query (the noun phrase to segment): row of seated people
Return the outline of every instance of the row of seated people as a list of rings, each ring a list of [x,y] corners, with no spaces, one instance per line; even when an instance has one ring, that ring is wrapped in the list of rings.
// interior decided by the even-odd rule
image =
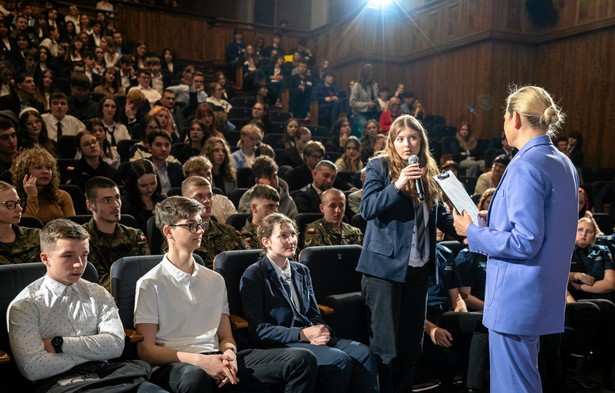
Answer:
[[[217,274],[197,264],[191,255],[199,245],[205,225],[202,221],[203,204],[188,198],[172,196],[157,206],[156,221],[170,248],[162,261],[136,283],[134,324],[144,338],[137,346],[139,358],[160,367],[152,371],[144,362],[132,362],[132,374],[124,374],[124,379],[136,384],[146,378],[163,389],[142,391],[207,391],[210,384],[237,384],[247,388],[281,385],[291,392],[340,391],[379,392],[376,363],[367,346],[334,336],[316,307],[308,269],[288,261],[295,255],[296,232],[290,219],[280,214],[271,214],[259,228],[266,256],[245,273],[242,289],[245,304],[259,296],[269,296],[257,288],[265,284],[278,292],[265,299],[281,314],[270,321],[266,309],[260,316],[254,307],[249,307],[249,333],[254,346],[269,348],[265,350],[238,351],[230,329],[224,280]],[[103,362],[121,355],[124,333],[112,297],[101,287],[80,280],[89,252],[88,235],[85,228],[60,218],[47,224],[41,233],[41,256],[48,274],[21,292],[9,307],[8,315],[11,349],[19,370],[39,388],[78,383],[88,386],[92,378],[79,379],[74,375],[84,371],[96,374],[96,387],[117,384],[114,372],[127,364]],[[261,268],[274,273],[277,266],[280,270],[291,269],[294,280],[259,278]],[[24,323],[35,309],[42,311],[38,323]],[[81,343],[94,339],[101,334],[105,335],[85,352]],[[36,296],[49,291],[63,302],[46,301],[47,296]],[[76,314],[89,316],[71,321]],[[44,337],[39,345],[33,336]],[[272,326],[269,331],[262,331],[265,326]],[[287,293],[282,284],[290,286]]]
[[[119,193],[117,190],[115,195],[116,201],[119,197]],[[208,190],[208,188],[205,188],[204,191],[206,194]],[[202,199],[205,200],[207,200],[207,198]],[[14,208],[17,206],[13,205]],[[211,199],[211,194],[209,196]],[[199,198],[197,199],[201,199],[203,198]],[[7,204],[7,208],[9,207]],[[196,195],[195,196],[196,198]],[[577,276],[578,278],[578,275]]]

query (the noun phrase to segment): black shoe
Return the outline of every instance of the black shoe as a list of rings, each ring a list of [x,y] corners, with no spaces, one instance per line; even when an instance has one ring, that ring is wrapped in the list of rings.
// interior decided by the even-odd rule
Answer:
[[[472,388],[467,388],[466,391],[466,393],[480,393],[481,391],[480,389]]]

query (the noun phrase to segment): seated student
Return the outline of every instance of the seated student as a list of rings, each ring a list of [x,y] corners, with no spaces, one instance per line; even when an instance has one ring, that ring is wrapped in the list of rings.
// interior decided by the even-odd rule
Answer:
[[[148,134],[146,147],[147,147],[151,155],[149,159],[155,166],[160,181],[162,193],[167,194],[171,188],[180,187],[184,177],[181,164],[169,160],[171,148],[171,137],[167,132],[159,130],[154,130]]]
[[[202,155],[198,155],[187,160],[183,167],[183,171],[186,178],[193,176],[200,176],[206,179],[211,183],[212,181],[212,165],[208,158]],[[212,204],[212,216],[216,219],[218,223],[225,224],[228,217],[229,216],[237,213],[236,208],[227,196],[221,194],[213,193]]]
[[[488,188],[496,188],[498,185],[506,168],[510,161],[506,155],[499,155],[494,159],[491,171],[485,173],[480,175],[477,180],[477,183],[475,187],[474,194],[482,195]]]
[[[337,167],[333,162],[326,160],[322,160],[316,164],[312,172],[312,182],[299,190],[295,195],[295,202],[300,213],[320,213],[321,194],[328,189],[332,187],[337,175]]]
[[[335,337],[321,316],[316,303],[309,270],[304,265],[291,261],[295,254],[297,246],[297,229],[294,221],[280,213],[273,213],[265,218],[259,226],[257,232],[266,253],[264,257],[246,270],[241,279],[240,290],[244,316],[248,319],[250,336],[255,345],[266,347],[306,348],[315,354],[319,368],[319,375],[316,392],[379,392],[376,361],[367,346],[350,340]]]
[[[294,141],[293,145],[285,149],[278,159],[279,165],[287,165],[295,168],[304,164],[304,148],[312,138],[310,130],[306,127],[300,126],[294,134]],[[323,148],[323,156],[324,154],[324,146]]]
[[[345,141],[343,145],[343,153],[335,162],[339,172],[346,172],[355,173],[360,171],[364,166],[360,156],[360,148],[361,144],[358,138],[353,136],[349,136]]]
[[[60,175],[58,171],[56,158],[44,148],[34,147],[23,152],[19,155],[11,169],[14,184],[22,201],[25,200],[24,207],[24,215],[35,216],[45,223],[55,218],[59,218],[76,215],[71,197],[66,191],[59,189]]]
[[[85,124],[75,117],[67,114],[68,108],[68,97],[63,93],[57,92],[50,95],[50,113],[44,113],[42,116],[49,138],[56,141],[63,135],[76,135],[81,131],[87,130]]]
[[[211,219],[212,212],[211,210],[213,194],[211,190],[211,183],[203,177],[197,176],[191,176],[182,183],[182,196],[195,200],[203,206],[201,216],[204,232],[200,241],[200,245],[195,251],[203,260],[206,266],[210,268],[213,266],[213,261],[216,255],[223,251],[230,250],[240,250],[244,248],[241,242],[239,232],[229,225],[217,223],[216,221]],[[165,252],[169,246],[165,240],[161,250]]]
[[[362,245],[363,235],[360,229],[353,226],[342,221],[344,217],[346,208],[346,198],[343,192],[335,188],[331,188],[321,193],[321,198],[320,209],[323,214],[323,218],[315,221],[306,226],[303,247],[327,245],[346,245],[353,244]]]
[[[14,186],[1,180],[0,182],[0,264],[8,264],[40,261],[39,228],[34,228],[20,227],[21,214],[23,211],[18,194]]]
[[[483,383],[488,365],[488,331],[482,324],[482,312],[469,312],[465,303],[460,294],[459,289],[461,282],[455,261],[451,250],[437,243],[436,248],[436,255],[437,271],[436,276],[430,275],[428,282],[427,314],[424,326],[425,336],[424,340],[425,346],[422,360],[431,365],[442,364],[448,357],[444,348],[449,348],[458,354],[466,372],[465,385],[469,392],[480,392],[483,387]],[[445,372],[441,377],[445,386],[453,383],[452,364],[443,364],[439,369]],[[436,228],[436,240],[440,241],[444,239],[444,234]]]
[[[116,169],[103,160],[101,156],[101,144],[95,135],[88,131],[82,131],[77,134],[77,150],[81,157],[74,167],[67,182],[69,184],[73,184],[79,186],[83,191],[87,181],[91,178],[97,176],[103,176],[121,183],[121,179]]]
[[[257,234],[257,228],[265,217],[273,213],[278,212],[280,197],[276,189],[268,185],[261,184],[254,186],[250,195],[250,206],[252,215],[246,219],[246,222],[241,231],[242,242],[247,249],[262,249],[262,245]]]
[[[295,204],[288,191],[288,184],[282,179],[278,178],[278,166],[272,158],[267,156],[260,156],[255,161],[252,167],[252,170],[256,185],[261,184],[265,184],[274,188],[279,194],[279,206],[278,211],[292,218],[296,216],[298,212]],[[248,213],[252,211],[250,201],[255,185],[242,195],[239,202],[238,211],[242,213]]]
[[[134,319],[136,328],[143,334],[144,339],[137,347],[140,358],[158,366],[149,380],[173,392],[211,392],[215,390],[214,383],[220,387],[229,384],[250,387],[278,384],[283,386],[286,393],[310,393],[314,388],[316,373],[315,361],[310,352],[302,349],[278,349],[238,351],[232,335],[229,317],[229,309],[224,279],[216,272],[195,263],[192,254],[199,246],[205,230],[202,215],[203,205],[189,198],[174,196],[167,199],[156,207],[156,223],[168,242],[169,250],[161,262],[137,282]]]
[[[109,178],[97,176],[89,179],[85,186],[86,204],[92,215],[92,219],[87,223],[83,225],[90,235],[90,242],[93,248],[88,256],[88,261],[94,264],[98,272],[100,284],[110,290],[110,269],[113,262],[125,256],[148,255],[150,254],[147,238],[139,228],[133,228],[120,224],[122,203],[119,189],[116,183]]]
[[[130,88],[128,91],[127,96],[128,96],[130,92],[136,90],[141,91],[149,103],[153,105],[163,97],[160,92],[151,87],[151,72],[144,68],[137,70],[137,79],[138,85]]]
[[[613,302],[615,298],[615,266],[610,249],[606,246],[595,244],[597,234],[599,230],[594,220],[588,217],[579,218],[574,252],[571,263],[567,300],[568,303],[577,301],[594,303],[600,310],[601,315],[598,333],[600,345],[597,349],[604,367],[603,382],[610,389],[614,384],[613,367],[615,360],[615,338],[612,333],[615,327],[615,306]],[[583,367],[582,359],[574,359],[581,364],[577,367]]]
[[[24,376],[35,383],[35,392],[68,392],[102,390],[106,387],[111,391],[163,392],[145,381],[152,369],[147,363],[138,360],[115,363],[107,362],[120,356],[124,348],[125,333],[113,298],[106,290],[97,284],[80,279],[86,267],[89,248],[89,236],[83,227],[69,220],[57,219],[47,224],[40,234],[41,258],[47,269],[46,275],[25,287],[9,306],[7,314],[10,343],[17,366]]]
[[[232,162],[235,169],[246,168],[251,168],[256,157],[255,154],[255,149],[260,143],[262,135],[262,131],[254,124],[248,124],[242,127],[241,132],[240,139],[238,143],[239,149],[231,154]]]
[[[160,202],[167,196],[162,194],[160,184],[156,170],[152,162],[145,160],[131,162],[129,173],[125,182],[125,191],[121,198],[122,202],[121,213],[133,215],[137,221],[139,230],[140,228],[145,234],[147,231],[147,222],[152,215],[156,203]],[[152,250],[155,254],[159,254],[159,250]]]

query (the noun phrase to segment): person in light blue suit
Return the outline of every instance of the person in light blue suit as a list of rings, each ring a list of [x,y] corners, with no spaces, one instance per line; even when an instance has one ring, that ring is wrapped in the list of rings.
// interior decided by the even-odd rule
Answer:
[[[466,211],[461,215],[455,213],[455,227],[459,235],[467,235],[470,251],[488,255],[487,276],[483,324],[489,329],[491,382],[491,393],[542,392],[537,362],[540,336],[564,331],[565,298],[571,258],[575,242],[578,200],[578,174],[570,160],[555,148],[550,137],[564,119],[564,115],[546,90],[535,86],[513,88],[507,100],[504,118],[504,130],[509,144],[520,150],[507,168],[493,196],[487,216],[488,226],[480,226],[472,222]]]

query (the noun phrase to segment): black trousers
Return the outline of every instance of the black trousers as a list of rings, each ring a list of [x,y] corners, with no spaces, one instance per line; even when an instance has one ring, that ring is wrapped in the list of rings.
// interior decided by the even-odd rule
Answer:
[[[237,354],[239,383],[237,388],[269,387],[283,384],[286,393],[311,393],[315,387],[317,374],[316,358],[309,350],[299,348],[285,349],[277,349],[259,350],[253,349],[241,351]],[[218,391],[215,381],[211,378],[200,368],[187,363],[178,362],[160,367],[152,373],[150,381],[174,393],[206,393]],[[234,386],[227,384],[221,390],[233,390]]]
[[[453,363],[459,362],[466,377],[465,382],[468,388],[482,389],[489,362],[489,352],[488,331],[482,324],[482,312],[454,312],[450,311],[444,312],[430,308],[427,312],[427,319],[440,327],[450,332],[453,337],[453,344],[451,348],[446,348],[438,346],[432,342],[430,337],[425,335],[424,351],[422,361],[444,372],[445,377],[453,377],[453,375],[446,375],[447,371],[452,371],[452,363],[447,367],[448,360]],[[456,356],[451,356],[450,351],[454,352]]]

